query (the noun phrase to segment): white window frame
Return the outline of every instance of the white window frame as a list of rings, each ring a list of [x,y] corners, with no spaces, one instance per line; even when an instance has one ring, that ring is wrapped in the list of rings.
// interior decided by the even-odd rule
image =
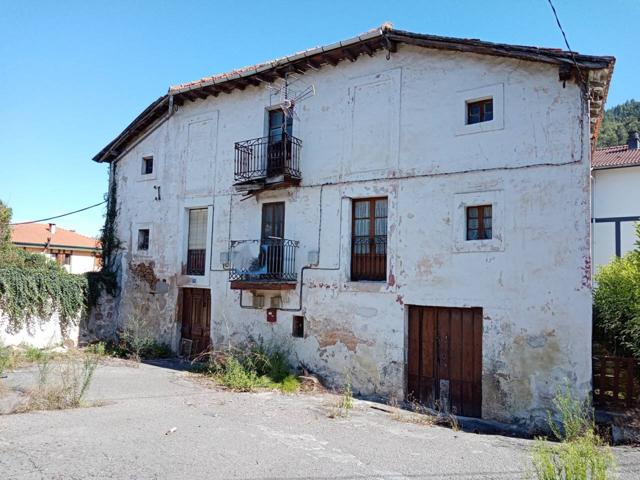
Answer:
[[[483,191],[459,193],[454,195],[453,212],[452,249],[454,253],[485,252],[491,252],[504,251],[504,195],[502,190],[495,190],[491,191]],[[482,205],[492,205],[492,239],[467,240],[467,208]]]
[[[152,152],[148,152],[140,155],[140,159],[138,163],[139,168],[138,171],[138,181],[144,181],[153,180],[157,178],[157,174],[158,164],[156,156]],[[148,174],[143,174],[144,161],[148,158],[153,158],[153,168],[152,173]]]
[[[455,136],[500,130],[504,128],[504,84],[500,83],[456,92],[456,108],[459,109],[456,115],[456,123]],[[468,116],[467,107],[469,103],[476,102],[491,99],[493,103],[493,119],[489,121],[485,121],[472,124],[467,124]]]
[[[181,264],[186,267],[187,262],[188,250],[189,216],[189,211],[193,209],[207,209],[207,231],[205,261],[205,270],[204,275],[188,275],[185,273],[184,278],[187,280],[183,286],[196,287],[209,287],[209,282],[211,265],[210,265],[212,250],[213,209],[213,205],[207,203],[212,200],[209,198],[192,198],[184,201],[182,211],[182,219],[181,224],[183,233],[182,238],[181,253],[177,256],[181,260]]]
[[[148,257],[152,256],[153,244],[153,229],[150,223],[136,223],[132,225],[131,243],[133,252],[138,256]],[[149,229],[149,246],[147,250],[142,250],[138,248],[138,239],[139,231],[144,229]]]

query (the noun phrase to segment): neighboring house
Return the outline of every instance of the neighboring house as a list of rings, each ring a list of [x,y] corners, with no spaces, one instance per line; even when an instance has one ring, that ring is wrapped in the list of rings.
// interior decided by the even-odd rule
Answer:
[[[431,36],[395,30],[386,25],[349,40],[170,88],[93,159],[108,163],[117,192],[117,233],[124,246],[120,257],[121,293],[116,302],[120,326],[130,318],[153,324],[158,339],[191,354],[210,346],[238,345],[251,336],[286,346],[294,360],[338,387],[349,374],[354,390],[362,394],[415,399],[465,415],[531,424],[544,421],[556,389],[568,382],[582,398],[591,388],[590,160],[615,60],[548,49]],[[314,89],[316,94],[296,103],[290,99]],[[287,96],[273,88],[283,86],[287,78]]]
[[[65,268],[68,272],[76,274],[98,270],[100,266],[100,250],[99,243],[96,239],[79,234],[74,231],[62,229],[54,224],[29,223],[12,225],[12,241],[14,245],[32,253],[40,253],[49,257]]]
[[[593,229],[592,235],[594,270],[633,249],[636,238],[635,224],[640,220],[640,135],[636,132],[629,136],[627,144],[595,150],[592,159]]]

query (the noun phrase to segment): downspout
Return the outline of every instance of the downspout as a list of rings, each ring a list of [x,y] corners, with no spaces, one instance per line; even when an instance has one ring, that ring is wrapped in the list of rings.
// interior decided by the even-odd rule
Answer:
[[[339,246],[338,265],[335,267],[322,267],[307,265],[301,268],[300,277],[299,306],[296,308],[278,308],[278,310],[285,311],[301,311],[303,307],[303,298],[304,274],[306,270],[331,271],[339,271],[341,267],[342,239],[343,207],[343,200],[349,197],[340,197],[339,233]],[[322,220],[322,205],[323,191],[325,184],[322,184],[320,192],[319,217],[318,244],[317,242],[318,258],[318,264],[320,263]]]

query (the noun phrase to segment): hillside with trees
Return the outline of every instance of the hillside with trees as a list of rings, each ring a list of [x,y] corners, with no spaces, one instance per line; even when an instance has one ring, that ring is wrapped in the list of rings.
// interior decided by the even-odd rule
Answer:
[[[610,146],[626,144],[629,134],[633,132],[640,132],[640,102],[632,99],[606,110],[604,119],[599,133],[598,144],[599,148]]]

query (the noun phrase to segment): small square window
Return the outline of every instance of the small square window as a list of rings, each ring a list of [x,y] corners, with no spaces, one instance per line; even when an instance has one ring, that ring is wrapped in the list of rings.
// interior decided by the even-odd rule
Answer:
[[[493,120],[493,98],[483,100],[471,102],[467,102],[467,124],[474,124]]]
[[[142,162],[142,175],[148,175],[153,173],[153,156],[146,156],[148,157],[143,157]]]
[[[149,229],[139,229],[138,232],[138,250],[148,251],[149,247],[149,233],[150,233]]]
[[[64,261],[63,264],[67,266],[70,266],[71,264],[71,254],[67,253],[64,257]]]
[[[483,205],[481,206],[471,206],[466,209],[467,226],[466,230],[468,234],[466,236],[467,240],[486,240],[492,238],[492,205]]]
[[[293,316],[292,325],[292,336],[298,338],[303,338],[304,336],[304,317],[295,315]]]

